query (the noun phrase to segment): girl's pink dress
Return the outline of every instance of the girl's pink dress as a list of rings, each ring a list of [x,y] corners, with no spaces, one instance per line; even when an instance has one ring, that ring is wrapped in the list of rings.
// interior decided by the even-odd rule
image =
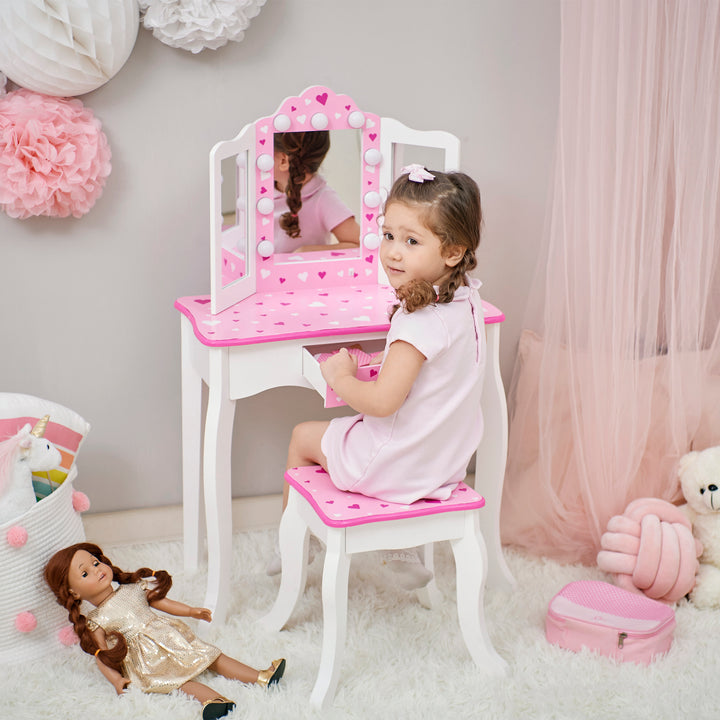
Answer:
[[[386,353],[393,341],[402,340],[415,346],[426,358],[405,402],[393,415],[382,418],[363,414],[332,419],[322,439],[321,448],[327,459],[329,476],[338,488],[393,502],[408,504],[422,498],[447,499],[457,484],[465,478],[468,464],[482,437],[483,423],[480,402],[486,358],[486,347],[482,306],[477,290],[480,281],[468,279],[472,286],[458,288],[452,302],[427,307],[409,314],[400,308],[393,316],[385,347]]]

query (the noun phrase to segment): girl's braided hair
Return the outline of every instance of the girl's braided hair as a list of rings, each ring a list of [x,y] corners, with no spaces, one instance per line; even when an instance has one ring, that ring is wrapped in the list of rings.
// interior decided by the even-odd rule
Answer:
[[[68,611],[68,616],[80,641],[80,646],[85,652],[96,656],[106,665],[121,672],[123,661],[127,653],[127,647],[124,637],[118,632],[107,633],[108,649],[101,651],[87,624],[87,618],[81,612],[82,601],[70,593],[68,575],[72,559],[77,551],[84,550],[101,562],[111,567],[114,581],[123,584],[137,583],[143,577],[155,576],[156,584],[148,593],[148,602],[164,598],[172,585],[172,577],[164,570],[154,572],[148,568],[141,568],[132,573],[125,572],[114,566],[96,544],[82,542],[60,550],[51,557],[44,570],[44,579],[54,594],[58,603]]]
[[[330,135],[328,131],[308,131],[306,132],[297,132],[275,133],[274,138],[274,151],[287,154],[289,163],[289,179],[285,192],[289,211],[280,216],[280,227],[291,237],[296,238],[300,236],[300,229],[298,215],[302,205],[301,191],[307,174],[314,174],[318,170],[330,148]]]

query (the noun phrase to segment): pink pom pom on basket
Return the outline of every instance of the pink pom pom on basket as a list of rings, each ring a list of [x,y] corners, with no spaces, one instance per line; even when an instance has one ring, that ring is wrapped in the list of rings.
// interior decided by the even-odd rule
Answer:
[[[15,626],[18,631],[23,632],[30,632],[36,629],[37,625],[37,620],[34,614],[28,611],[17,614],[15,621]]]
[[[80,491],[74,491],[72,495],[72,505],[74,510],[79,513],[86,512],[90,507],[90,501],[87,495]]]
[[[10,546],[14,548],[19,548],[23,546],[27,543],[28,535],[27,530],[21,526],[16,525],[9,528],[6,534],[7,541]]]

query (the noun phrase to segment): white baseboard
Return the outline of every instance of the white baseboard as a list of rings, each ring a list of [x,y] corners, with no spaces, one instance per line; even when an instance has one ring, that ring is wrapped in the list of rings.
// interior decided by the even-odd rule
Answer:
[[[87,513],[82,516],[87,540],[96,543],[102,547],[107,546],[183,539],[182,505],[157,507],[102,513]],[[233,532],[273,528],[277,528],[280,520],[282,505],[282,494],[274,494],[254,497],[235,498],[232,502]]]

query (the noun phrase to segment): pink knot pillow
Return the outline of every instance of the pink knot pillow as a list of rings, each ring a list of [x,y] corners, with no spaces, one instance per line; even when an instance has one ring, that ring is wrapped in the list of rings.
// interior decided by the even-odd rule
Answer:
[[[601,539],[601,550],[597,556],[597,563],[601,570],[613,575],[615,584],[623,588],[666,603],[675,603],[693,589],[699,565],[698,558],[702,553],[702,544],[693,536],[691,522],[677,506],[657,498],[640,498],[630,503],[623,514],[612,517]]]

